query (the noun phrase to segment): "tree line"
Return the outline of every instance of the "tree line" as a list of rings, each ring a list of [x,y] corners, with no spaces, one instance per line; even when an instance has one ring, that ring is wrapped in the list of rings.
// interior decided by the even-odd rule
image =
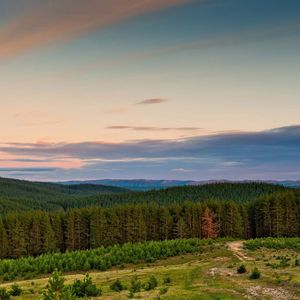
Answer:
[[[97,206],[72,209],[56,212],[30,211],[15,213],[9,213],[0,218],[0,258],[16,258],[24,256],[37,256],[41,254],[52,252],[61,252],[96,248],[118,244],[131,243],[154,240],[163,240],[193,238],[214,238],[219,237],[248,238],[269,236],[276,237],[283,236],[292,237],[300,235],[300,200],[299,193],[291,191],[269,195],[251,203],[238,203],[234,201],[224,201],[188,202],[166,205],[159,205],[155,203],[116,206],[104,208]]]
[[[125,204],[137,204],[153,202],[162,205],[169,205],[173,203],[182,203],[186,201],[199,202],[210,200],[226,200],[241,203],[249,202],[263,196],[269,195],[275,192],[279,192],[288,191],[288,188],[278,185],[257,182],[241,183],[220,182],[218,183],[190,186],[173,187],[159,190],[153,190],[145,192],[132,192],[105,194],[107,195],[100,194],[84,197],[74,197],[70,199],[63,199],[59,198],[51,201],[49,204],[59,206],[66,210],[70,208],[75,208],[84,207],[92,205],[98,205],[104,207],[108,207]]]
[[[45,183],[36,183],[32,182],[0,178],[0,213],[6,213],[10,211],[38,210],[51,211],[66,210],[70,208],[77,208],[95,205],[105,207],[109,207],[124,204],[137,204],[153,202],[165,205],[173,203],[181,203],[185,201],[199,202],[209,200],[232,200],[238,202],[243,202],[252,201],[258,197],[281,191],[289,190],[282,186],[270,184],[253,182],[245,183],[218,183],[193,186],[175,187],[166,189],[143,192],[135,192],[120,188],[87,184],[73,185],[65,185]]]

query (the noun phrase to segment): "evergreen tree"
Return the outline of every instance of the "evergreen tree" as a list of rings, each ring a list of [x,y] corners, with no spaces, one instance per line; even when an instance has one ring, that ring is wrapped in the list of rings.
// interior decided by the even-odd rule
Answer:
[[[37,212],[32,216],[32,218],[29,235],[29,254],[33,256],[37,256],[41,254],[42,252],[42,237],[40,219],[40,214],[41,213]]]
[[[202,236],[205,238],[215,238],[218,236],[217,227],[216,223],[214,222],[212,214],[210,209],[208,208],[207,207],[204,211],[204,213],[202,219]]]
[[[62,296],[64,288],[64,284],[65,280],[62,276],[61,272],[60,272],[57,270],[55,270],[49,280],[46,290],[43,294],[43,299],[46,300],[62,300]]]
[[[43,253],[54,252],[56,249],[57,242],[55,238],[55,235],[53,229],[51,225],[50,218],[48,214],[43,214],[42,218],[41,218],[42,238],[42,251]]]
[[[8,244],[7,237],[6,229],[5,228],[1,216],[0,218],[0,259],[7,257]]]

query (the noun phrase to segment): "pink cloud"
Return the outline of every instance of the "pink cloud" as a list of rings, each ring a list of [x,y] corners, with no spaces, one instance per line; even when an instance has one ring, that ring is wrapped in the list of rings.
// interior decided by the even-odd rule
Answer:
[[[67,40],[90,31],[123,21],[129,18],[154,11],[159,10],[189,2],[189,0],[124,0],[91,0],[87,1],[83,0],[74,1],[62,0],[53,0],[53,1],[41,4],[22,15],[13,19],[0,29],[0,58],[10,57],[54,42]]]

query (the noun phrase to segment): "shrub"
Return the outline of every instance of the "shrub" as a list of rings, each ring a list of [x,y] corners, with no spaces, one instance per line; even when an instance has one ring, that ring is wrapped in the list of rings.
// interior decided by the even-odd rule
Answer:
[[[250,279],[259,279],[261,276],[261,274],[259,270],[255,267],[250,276]]]
[[[96,297],[101,295],[102,293],[101,289],[98,289],[94,283],[93,285],[92,279],[87,273],[85,277],[82,281],[80,280],[75,280],[74,282],[71,286],[71,290],[73,295],[79,298],[88,297]]]
[[[5,273],[3,276],[3,281],[11,281],[15,279],[15,275],[13,273],[7,274],[9,273]]]
[[[157,287],[158,283],[157,279],[153,276],[151,276],[149,280],[144,284],[144,288],[147,292],[148,291],[155,289]]]
[[[162,295],[163,295],[167,293],[169,288],[167,287],[162,287],[161,289],[160,287],[159,294]]]
[[[168,276],[164,278],[163,281],[164,284],[170,284],[172,281],[170,277]]]
[[[241,274],[246,273],[247,272],[246,268],[244,264],[241,264],[237,270],[238,273]]]
[[[117,280],[113,282],[110,286],[110,288],[112,291],[119,292],[126,289],[126,288],[122,283],[119,278],[118,280],[117,278]]]
[[[17,284],[13,284],[11,287],[11,289],[9,293],[13,296],[20,296],[22,294],[22,290],[20,286]]]
[[[0,288],[0,300],[9,300],[10,298],[10,293],[8,292],[7,291],[5,288]]]
[[[131,281],[131,285],[129,291],[133,293],[133,294],[136,293],[137,293],[141,291],[142,285],[141,281],[137,280],[137,279],[135,276]]]
[[[64,287],[64,282],[65,280],[61,273],[57,270],[55,270],[52,275],[49,279],[46,289],[43,294],[43,299],[46,300],[51,300],[60,299],[62,293],[65,286]]]
[[[134,293],[131,291],[129,291],[128,297],[129,299],[133,299],[134,297]]]

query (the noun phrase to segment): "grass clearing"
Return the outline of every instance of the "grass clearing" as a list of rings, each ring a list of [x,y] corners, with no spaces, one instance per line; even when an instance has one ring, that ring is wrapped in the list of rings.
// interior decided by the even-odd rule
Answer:
[[[117,292],[111,291],[110,286],[116,279],[120,279],[126,287],[130,287],[130,281],[134,278],[146,282],[153,275],[158,279],[158,286],[153,290],[136,293],[134,299],[179,299],[200,299],[205,300],[216,299],[220,300],[243,299],[272,299],[281,300],[300,299],[300,266],[295,265],[296,260],[300,258],[300,253],[292,249],[272,249],[262,248],[251,250],[238,249],[242,256],[237,255],[227,243],[208,245],[204,252],[173,257],[153,263],[142,263],[135,265],[126,265],[124,268],[101,272],[91,272],[90,274],[95,284],[102,289],[104,295],[92,299],[128,299],[128,290]],[[47,285],[48,277],[0,284],[0,287],[10,288],[12,284],[17,283],[24,290],[21,296],[14,297],[10,299],[23,300],[42,299],[42,291]],[[79,274],[65,274],[66,283],[70,284],[76,279],[84,278],[84,272]],[[250,274],[256,266],[261,273],[261,278],[254,280],[249,279]],[[245,264],[247,272],[238,275],[237,270],[241,263]],[[164,278],[171,278],[171,283],[164,283]]]

